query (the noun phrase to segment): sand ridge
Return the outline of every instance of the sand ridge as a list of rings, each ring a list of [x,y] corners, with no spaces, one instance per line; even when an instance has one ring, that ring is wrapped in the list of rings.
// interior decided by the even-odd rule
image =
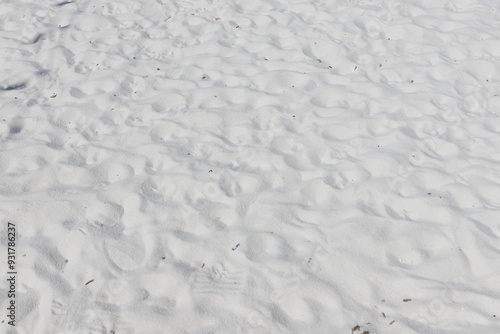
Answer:
[[[488,0],[376,1],[109,1],[5,2],[0,8],[0,194],[2,221],[18,225],[17,327],[2,323],[7,333],[461,333],[496,332],[498,315],[500,170],[498,74],[500,69],[499,6]],[[5,292],[0,294],[2,305],[8,302]]]

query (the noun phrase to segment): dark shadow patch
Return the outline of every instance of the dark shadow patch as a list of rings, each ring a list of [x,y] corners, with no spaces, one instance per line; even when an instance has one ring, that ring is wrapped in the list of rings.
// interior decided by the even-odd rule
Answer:
[[[38,70],[36,73],[37,75],[42,76],[46,76],[50,75],[50,71],[49,70],[41,69],[43,70]]]
[[[88,95],[84,93],[84,92],[77,88],[73,88],[75,87],[71,88],[70,92],[69,92],[72,97],[79,98],[84,98]]]
[[[0,87],[0,90],[6,91],[17,90],[24,89],[26,87],[26,83],[19,83],[21,84],[17,84],[9,85],[4,87]]]
[[[38,43],[43,36],[43,34],[38,34],[33,41],[32,44],[34,44]]]
[[[66,5],[74,3],[74,1],[64,1],[55,5],[59,7]]]
[[[15,125],[11,127],[9,133],[9,134],[13,135],[11,134],[16,134],[21,132],[22,131],[22,127],[18,125]]]
[[[198,239],[195,234],[178,230],[172,232],[178,238],[184,241],[188,242],[192,242],[197,240]]]

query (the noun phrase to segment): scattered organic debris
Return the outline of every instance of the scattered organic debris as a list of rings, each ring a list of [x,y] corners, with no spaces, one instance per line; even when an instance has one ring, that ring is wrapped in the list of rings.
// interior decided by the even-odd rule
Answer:
[[[93,279],[89,281],[84,285],[87,285],[93,282],[95,280]]]
[[[361,329],[362,328],[358,325],[356,325],[356,326],[352,328],[352,333],[354,333],[356,331],[360,331]],[[360,334],[369,334],[369,331],[364,331]]]
[[[403,299],[403,302],[407,302],[412,301],[412,299]]]
[[[234,251],[240,246],[239,242],[234,248],[231,249]]]
[[[50,96],[50,98],[54,98],[58,95],[55,93],[54,94]]]
[[[378,310],[383,318],[388,320],[388,321],[390,320],[389,315],[386,315],[385,312],[379,310],[378,306],[375,305],[374,308]],[[411,301],[411,299],[403,299],[404,303],[405,302]],[[391,320],[389,324],[390,325],[394,324],[395,320]],[[380,301],[383,303],[385,303],[385,299],[384,299]]]

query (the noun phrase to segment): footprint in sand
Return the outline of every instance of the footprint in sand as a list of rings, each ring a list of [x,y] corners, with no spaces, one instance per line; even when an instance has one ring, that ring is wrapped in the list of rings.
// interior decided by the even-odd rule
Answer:
[[[112,263],[115,267],[121,271],[128,271],[135,270],[145,265],[148,259],[150,251],[147,247],[148,243],[150,245],[153,243],[144,240],[142,233],[138,232],[128,237],[122,237],[121,240],[106,240],[105,243],[106,255],[110,263]]]
[[[243,269],[228,270],[224,264],[217,264],[212,267],[210,271],[205,271],[195,275],[193,281],[193,293],[196,295],[214,294],[221,295],[232,295],[241,293],[245,289],[246,283],[247,271]]]

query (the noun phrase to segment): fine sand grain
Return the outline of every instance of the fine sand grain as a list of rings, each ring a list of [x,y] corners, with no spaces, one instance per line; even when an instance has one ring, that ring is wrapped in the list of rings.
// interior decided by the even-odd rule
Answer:
[[[103,333],[166,333],[443,334],[500,332],[500,2],[487,0],[252,0],[161,0],[65,1],[3,0],[0,8],[0,214],[2,220],[0,274],[7,276],[8,223],[16,225],[16,327],[8,325],[8,282],[0,283],[0,332],[31,334]]]

